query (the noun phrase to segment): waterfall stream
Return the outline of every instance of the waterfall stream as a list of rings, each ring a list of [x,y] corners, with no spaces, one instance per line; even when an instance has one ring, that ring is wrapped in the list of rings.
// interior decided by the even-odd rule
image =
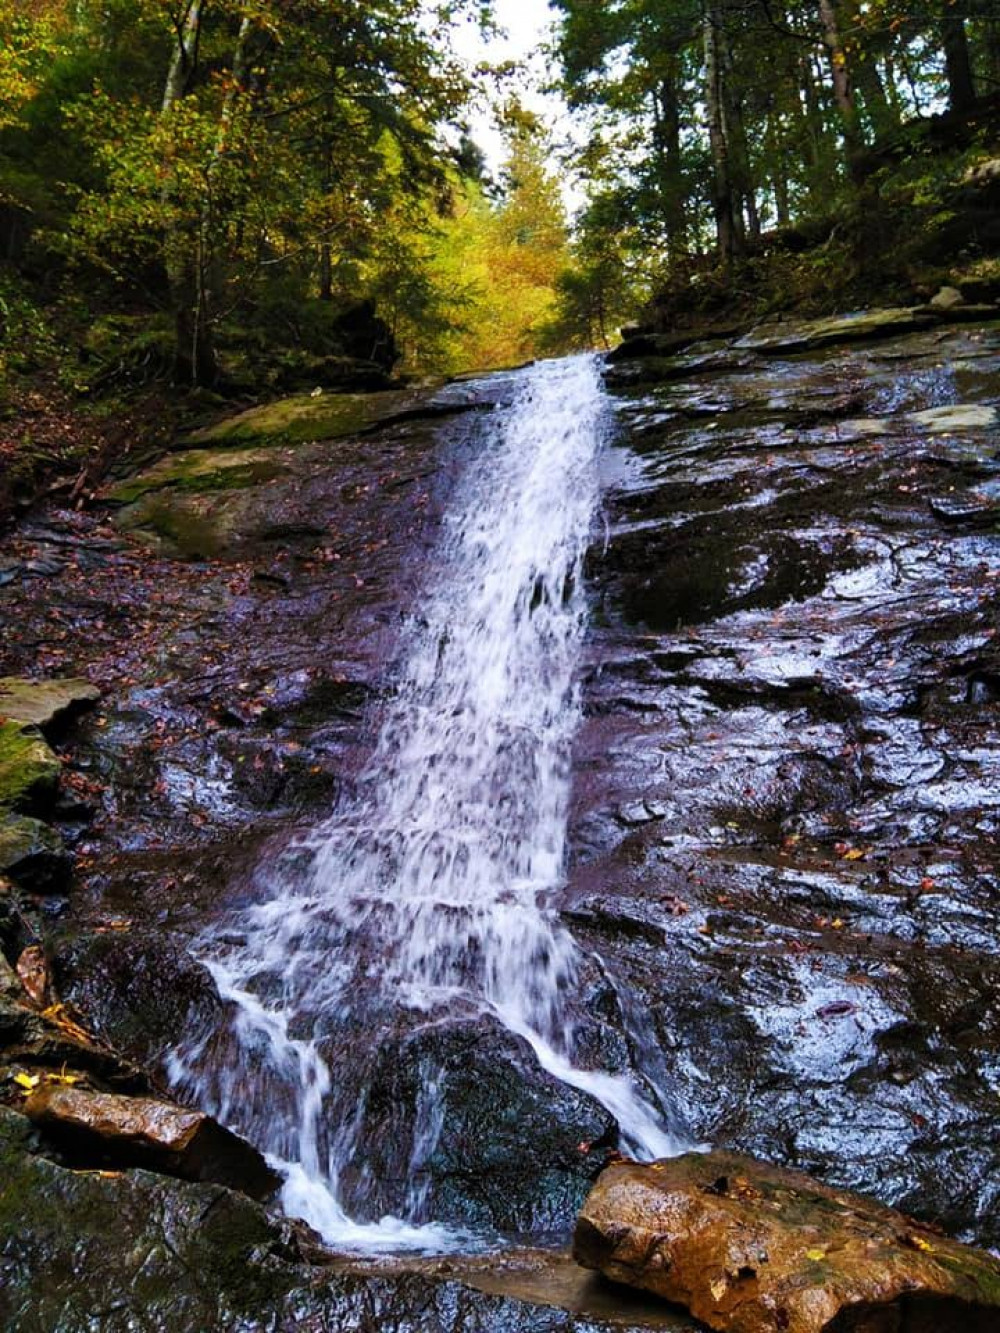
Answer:
[[[226,1035],[203,1034],[172,1054],[173,1083],[259,1145],[285,1174],[283,1205],[335,1244],[368,1248],[444,1248],[455,1239],[424,1220],[353,1221],[343,1203],[341,1175],[354,1158],[366,1104],[363,1089],[341,1090],[339,1070],[324,1054],[322,1038],[331,1021],[367,1033],[359,1015],[372,996],[413,1023],[456,1011],[486,1013],[529,1043],[544,1070],[599,1100],[617,1118],[624,1142],[640,1156],[668,1155],[679,1146],[630,1076],[575,1067],[567,996],[573,995],[582,957],[549,903],[564,874],[571,748],[582,710],[576,676],[588,614],[581,567],[599,504],[597,454],[607,430],[607,409],[593,357],[533,366],[512,379],[515,401],[474,426],[479,447],[446,518],[432,585],[404,634],[401,660],[375,750],[355,794],[292,850],[285,870],[272,877],[255,902],[231,912],[198,946],[233,1019]],[[432,1148],[443,1114],[427,1086],[409,1157],[417,1165]],[[420,1219],[420,1187],[414,1182],[404,1213]]]

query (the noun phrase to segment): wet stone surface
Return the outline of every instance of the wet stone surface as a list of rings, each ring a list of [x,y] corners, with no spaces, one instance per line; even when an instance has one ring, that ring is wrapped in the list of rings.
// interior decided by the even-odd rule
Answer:
[[[635,1049],[697,1140],[742,1149],[869,1193],[982,1243],[997,1245],[1000,1064],[997,836],[1000,825],[1000,645],[996,642],[1000,540],[978,505],[1000,477],[1000,438],[993,411],[1000,382],[1000,332],[994,327],[915,334],[865,350],[843,349],[630,389],[628,364],[614,367],[620,438],[607,457],[606,540],[595,545],[589,567],[597,609],[585,689],[588,719],[579,743],[568,919],[626,985],[649,1025]],[[639,801],[666,811],[656,822],[627,818]]]
[[[593,612],[583,679],[586,719],[576,747],[569,876],[555,906],[589,957],[578,982],[576,1060],[613,1071],[634,1068],[687,1139],[748,1152],[863,1191],[980,1243],[998,1245],[1000,1042],[998,880],[1000,661],[995,610],[1000,549],[988,505],[1000,475],[997,407],[1000,332],[966,325],[803,355],[739,351],[721,343],[608,368],[620,429],[603,458],[605,505],[587,567]],[[189,946],[203,925],[248,896],[354,781],[371,748],[403,623],[434,576],[434,546],[453,486],[478,438],[465,416],[398,419],[361,437],[272,445],[268,467],[167,485],[89,515],[44,511],[0,541],[0,674],[84,677],[102,691],[100,706],[51,743],[63,762],[55,820],[74,857],[74,879],[63,895],[27,896],[14,949],[45,937],[58,997],[158,1078],[171,1045],[219,1016],[223,1004]],[[491,1098],[470,1098],[464,1016],[404,1039],[388,1030],[379,1086],[394,1110],[397,1139],[368,1145],[386,1173],[375,1203],[398,1204],[397,1169],[417,1129],[421,1060],[449,1073],[451,1121],[429,1170],[432,1204],[460,1224],[566,1236],[609,1133],[597,1103],[566,1090],[570,1135],[545,1123],[553,1092],[524,1043],[480,1034]],[[423,1302],[442,1329],[604,1328],[597,1316],[552,1311],[550,1323],[530,1322],[538,1307],[434,1285],[425,1276],[356,1282],[326,1327],[400,1327]],[[238,1327],[239,1301],[219,1285],[178,1307],[139,1284],[154,1328]],[[54,1254],[89,1210],[87,1192],[141,1189],[79,1177],[60,1185],[77,1221],[36,1220]],[[200,1235],[208,1188],[157,1179],[163,1209]],[[483,413],[510,396],[502,376],[449,390]],[[279,1329],[303,1269],[260,1300]],[[351,1069],[372,1063],[371,1052],[347,1041],[335,1054]],[[248,1243],[270,1272],[275,1231]],[[11,1279],[29,1311],[35,1289],[21,1267]],[[87,1309],[82,1274],[67,1273],[66,1290]],[[165,1258],[160,1292],[180,1270]],[[137,1202],[136,1236],[151,1225]]]

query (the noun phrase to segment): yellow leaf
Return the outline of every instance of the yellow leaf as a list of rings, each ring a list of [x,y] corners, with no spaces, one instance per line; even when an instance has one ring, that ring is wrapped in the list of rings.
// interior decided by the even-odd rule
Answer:
[[[728,1285],[725,1276],[710,1283],[709,1288],[714,1300],[718,1303],[726,1293]]]
[[[30,1075],[22,1072],[15,1075],[14,1081],[28,1093],[38,1086],[40,1079],[38,1075]]]
[[[852,861],[863,859],[866,853],[863,849],[854,848],[845,853],[844,859]]]
[[[810,1260],[818,1261],[824,1259],[827,1251],[821,1249],[809,1249],[806,1256]]]
[[[910,1244],[917,1249],[926,1252],[931,1252],[934,1248],[924,1238],[917,1235],[911,1234],[907,1238]]]

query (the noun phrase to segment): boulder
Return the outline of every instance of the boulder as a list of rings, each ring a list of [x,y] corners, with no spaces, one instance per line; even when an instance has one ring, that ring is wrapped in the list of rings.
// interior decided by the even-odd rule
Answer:
[[[21,809],[54,797],[60,773],[60,762],[36,728],[23,726],[18,720],[0,720],[0,805]]]
[[[41,891],[58,886],[68,867],[68,856],[59,833],[35,818],[3,812],[0,808],[0,872],[7,872],[25,886]]]
[[[279,1181],[258,1151],[207,1115],[153,1098],[124,1096],[57,1084],[44,1084],[27,1098],[22,1111],[52,1142],[76,1161],[144,1168],[184,1179],[222,1184],[258,1199],[272,1195]]]
[[[950,310],[965,303],[961,292],[953,286],[942,286],[929,303],[933,307],[944,310]]]
[[[369,430],[417,407],[427,400],[427,394],[406,390],[391,390],[373,393],[302,394],[276,400],[247,410],[192,433],[187,440],[188,445],[263,445],[269,442],[294,443],[335,440]],[[114,498],[122,499],[122,487],[112,492]]]
[[[100,691],[84,679],[76,678],[33,680],[15,677],[0,677],[0,716],[25,726],[36,727],[43,730],[52,723],[60,721],[70,714],[92,705],[100,699]]]
[[[950,1333],[987,1333],[1000,1327],[1000,1263],[990,1255],[959,1244],[878,1203],[821,1184],[803,1173],[777,1168],[737,1154],[715,1151],[644,1164],[621,1162],[605,1169],[580,1213],[574,1240],[576,1261],[617,1282],[647,1290],[684,1307],[712,1329],[742,1333]]]
[[[377,1039],[369,1071],[366,1120],[354,1147],[357,1164],[343,1170],[340,1186],[351,1207],[375,1217],[404,1208],[414,1181],[424,1197],[424,1219],[461,1227],[546,1236],[566,1235],[619,1132],[612,1115],[592,1097],[564,1084],[542,1069],[527,1042],[505,1030],[497,1020],[485,1016],[428,1023],[396,1040]],[[325,1051],[329,1066],[347,1073],[353,1036],[345,1031],[340,1044]]]

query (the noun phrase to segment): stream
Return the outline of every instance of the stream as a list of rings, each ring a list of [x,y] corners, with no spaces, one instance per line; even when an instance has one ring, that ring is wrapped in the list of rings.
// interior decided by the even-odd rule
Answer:
[[[411,1134],[404,1221],[390,1217],[359,1223],[346,1214],[338,1186],[345,1169],[356,1169],[371,1088],[363,1079],[345,1089],[323,1054],[324,1040],[339,1029],[376,1042],[381,1024],[434,1027],[456,1011],[493,1017],[529,1045],[543,1070],[597,1100],[618,1121],[624,1148],[649,1159],[674,1154],[682,1143],[632,1077],[577,1064],[579,949],[549,903],[564,878],[572,743],[582,716],[577,674],[588,615],[581,570],[599,505],[597,457],[610,425],[596,360],[584,356],[569,362],[544,363],[519,375],[510,405],[476,430],[476,457],[454,495],[419,611],[403,631],[402,655],[373,754],[352,796],[294,845],[277,869],[259,879],[260,898],[214,924],[195,948],[233,1014],[226,1034],[211,1030],[173,1051],[168,1064],[175,1088],[265,1149],[285,1175],[284,1205],[336,1246],[445,1248],[469,1243],[428,1222],[422,1167],[436,1148],[444,1117],[439,1071],[430,1066]]]

